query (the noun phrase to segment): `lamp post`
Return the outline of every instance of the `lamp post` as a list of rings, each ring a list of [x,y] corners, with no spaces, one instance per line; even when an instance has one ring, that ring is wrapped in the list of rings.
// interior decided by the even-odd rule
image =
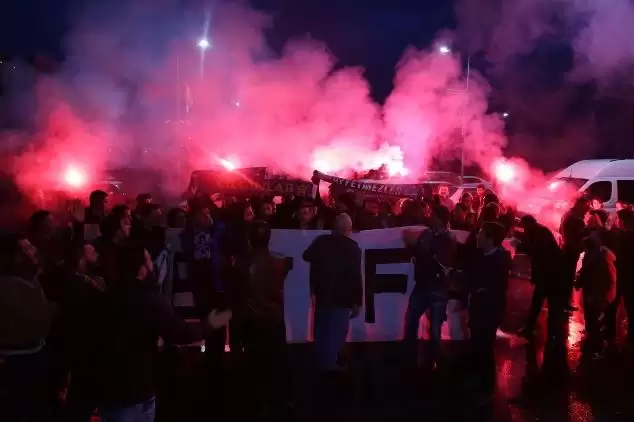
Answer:
[[[465,113],[467,109],[469,102],[469,94],[470,72],[470,61],[471,57],[470,54],[467,58],[467,64],[466,85],[464,89],[449,89],[449,91],[458,92],[465,92],[465,101],[461,115],[461,135],[462,139],[461,154],[461,165],[460,174],[461,184],[463,184],[464,176],[465,147],[466,128],[465,121]],[[438,47],[439,53],[444,55],[451,54],[453,49],[446,45],[442,45]]]

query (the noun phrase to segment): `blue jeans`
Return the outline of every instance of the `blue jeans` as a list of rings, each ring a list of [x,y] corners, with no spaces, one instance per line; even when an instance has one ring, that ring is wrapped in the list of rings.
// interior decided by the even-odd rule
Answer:
[[[429,310],[428,317],[430,322],[429,345],[425,358],[428,361],[435,362],[438,357],[441,337],[441,331],[442,325],[447,318],[446,310],[448,302],[448,296],[444,294],[428,291],[415,287],[410,296],[406,315],[405,324],[404,343],[410,363],[416,363],[418,354],[417,351],[419,326],[421,317]]]
[[[314,312],[314,338],[317,363],[318,369],[325,371],[335,370],[339,369],[337,362],[340,351],[345,343],[350,324],[351,309],[345,308],[326,308],[317,306]]]
[[[155,416],[155,399],[154,397],[145,402],[122,408],[112,408],[100,409],[101,422],[154,422]]]

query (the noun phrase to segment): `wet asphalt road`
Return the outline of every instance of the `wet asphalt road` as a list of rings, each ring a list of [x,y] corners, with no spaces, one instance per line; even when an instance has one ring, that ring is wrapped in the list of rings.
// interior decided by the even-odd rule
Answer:
[[[544,331],[538,331],[535,340],[530,343],[513,335],[505,335],[522,327],[530,302],[532,287],[527,281],[512,280],[509,290],[509,310],[496,346],[497,372],[497,387],[494,399],[489,404],[477,403],[464,391],[462,366],[468,345],[460,341],[448,341],[443,344],[443,360],[434,374],[422,376],[404,374],[400,362],[397,343],[353,344],[348,349],[349,370],[346,378],[327,387],[310,371],[310,354],[307,346],[291,346],[291,363],[293,370],[292,393],[294,402],[293,415],[283,419],[280,414],[270,420],[317,421],[464,421],[558,421],[634,421],[634,353],[621,349],[601,360],[588,362],[581,359],[580,347],[583,336],[583,317],[579,311],[570,317],[568,347],[557,349],[546,345]],[[245,383],[235,362],[222,378],[217,377],[209,384],[205,379],[201,352],[195,348],[172,355],[163,367],[176,369],[165,374],[162,382],[157,421],[209,420],[248,420],[243,412],[249,405],[244,395]],[[542,327],[547,312],[541,312]],[[625,331],[621,325],[620,339]],[[619,320],[623,321],[622,309]]]

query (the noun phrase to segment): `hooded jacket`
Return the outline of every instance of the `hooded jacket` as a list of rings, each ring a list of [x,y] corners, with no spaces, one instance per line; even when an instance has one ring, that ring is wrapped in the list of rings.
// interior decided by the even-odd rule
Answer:
[[[591,303],[597,306],[604,306],[614,301],[616,297],[616,256],[612,251],[605,247],[598,247],[598,248],[586,251],[582,261],[582,265],[578,280],[578,286],[583,289],[583,293],[584,303]]]

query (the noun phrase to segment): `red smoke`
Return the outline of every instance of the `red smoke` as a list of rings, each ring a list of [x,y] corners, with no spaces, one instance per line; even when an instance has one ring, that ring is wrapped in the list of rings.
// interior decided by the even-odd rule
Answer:
[[[54,81],[39,87],[40,101],[37,114],[43,117],[26,139],[35,146],[32,152],[21,155],[17,164],[19,183],[27,189],[90,186],[90,181],[103,176],[109,166],[148,167],[163,172],[175,191],[184,190],[190,170],[214,167],[266,166],[307,179],[315,168],[331,173],[377,168],[384,163],[391,175],[414,178],[427,170],[432,160],[451,161],[464,156],[468,164],[478,164],[486,171],[501,157],[506,141],[501,117],[487,112],[488,85],[472,70],[468,83],[458,55],[441,54],[435,49],[407,51],[397,66],[394,89],[383,107],[373,101],[361,68],[341,68],[322,42],[291,40],[278,58],[269,52],[262,34],[269,19],[264,15],[229,4],[214,7],[207,35],[212,45],[203,51],[197,47],[201,27],[189,26],[192,35],[170,43],[169,54],[159,58],[150,54],[155,31],[136,5],[132,14],[119,13],[109,21],[81,21],[70,38],[68,66]],[[174,4],[166,2],[151,6],[153,16],[169,13]]]

